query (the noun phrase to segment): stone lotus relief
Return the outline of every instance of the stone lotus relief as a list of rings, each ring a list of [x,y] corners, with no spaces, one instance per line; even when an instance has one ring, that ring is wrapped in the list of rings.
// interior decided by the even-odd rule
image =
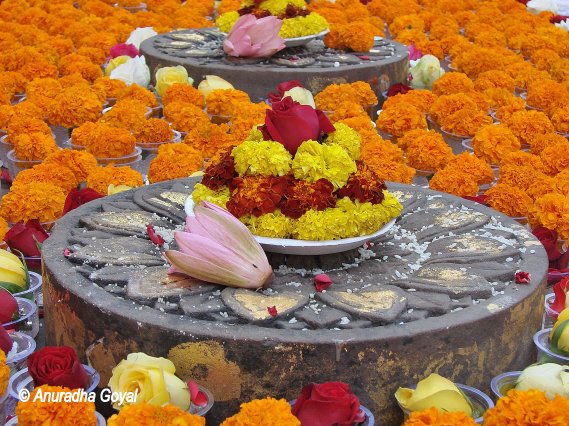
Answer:
[[[306,258],[268,254],[277,277],[269,289],[258,292],[231,289],[190,279],[179,280],[166,276],[167,266],[162,256],[164,249],[174,247],[173,231],[184,226],[183,206],[191,186],[176,182],[168,190],[150,187],[133,191],[132,201],[103,202],[102,211],[82,217],[79,227],[71,231],[69,260],[78,264],[77,270],[114,295],[127,298],[160,311],[203,320],[240,324],[253,323],[263,327],[315,330],[381,326],[386,324],[410,322],[444,314],[476,304],[479,300],[491,298],[512,283],[514,274],[523,264],[529,235],[515,227],[505,227],[488,215],[465,207],[459,202],[413,190],[396,190],[395,194],[406,207],[392,233],[364,248],[340,255],[316,256],[305,262]],[[311,277],[325,269],[334,282],[326,292],[317,293]],[[147,239],[146,223],[151,223],[166,240],[165,247],[159,248]],[[276,317],[269,314],[267,307],[276,307]]]

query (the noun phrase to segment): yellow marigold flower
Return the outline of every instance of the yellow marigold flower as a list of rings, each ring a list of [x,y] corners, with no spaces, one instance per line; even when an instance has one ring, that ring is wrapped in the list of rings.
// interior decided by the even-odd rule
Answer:
[[[37,182],[26,185],[19,185],[14,187],[2,198],[0,206],[0,215],[10,222],[26,222],[30,220],[36,219],[42,222],[51,222],[61,217],[66,197],[66,192],[54,184],[42,182]]]
[[[491,125],[484,127],[477,132],[472,140],[472,144],[474,149],[474,153],[479,157],[492,164],[499,164],[502,158],[509,153],[520,150],[521,145],[519,140],[507,126],[499,124],[500,125]]]
[[[486,162],[474,155],[467,152],[464,152],[452,158],[447,164],[446,168],[453,168],[457,170],[467,171],[470,176],[474,179],[477,184],[487,184],[492,182],[495,178],[493,170]]]
[[[93,89],[101,89],[104,93],[106,99],[116,99],[120,98],[128,87],[122,80],[116,79],[112,79],[106,75],[95,80],[93,84]]]
[[[439,133],[432,131],[425,131],[425,134],[408,143],[407,156],[408,162],[410,166],[420,170],[438,170],[444,167],[453,156],[451,147],[447,145],[442,137]]]
[[[134,135],[138,143],[146,143],[169,142],[174,138],[174,134],[168,122],[162,119],[155,118],[151,118],[145,121],[144,125],[135,132]]]
[[[553,125],[547,116],[543,112],[533,110],[529,111],[519,111],[514,113],[505,123],[516,136],[523,142],[529,143],[530,140],[536,135],[548,133],[555,131]]]
[[[449,132],[456,135],[467,136],[472,136],[480,129],[492,124],[493,120],[486,113],[476,109],[467,109],[469,108],[457,111],[449,116],[442,118],[440,122],[442,130]]]
[[[257,217],[253,215],[246,215],[240,218],[240,219],[254,235],[272,238],[289,238],[294,221],[290,217],[283,215],[279,208],[274,211]]]
[[[499,399],[495,407],[488,410],[484,415],[484,425],[489,426],[542,426],[558,424],[560,425],[569,424],[569,400],[558,395],[557,394],[553,400],[549,400],[543,391],[536,390],[520,391],[514,389],[508,392],[508,395]]]
[[[262,141],[258,142],[250,141],[246,141],[232,149],[232,156],[234,157],[235,169],[240,176],[249,175],[278,176],[284,176],[290,172],[292,160],[292,156],[281,143],[272,141]]]
[[[176,145],[171,147],[161,149],[157,157],[152,160],[149,167],[148,176],[150,182],[153,183],[190,176],[193,173],[203,168],[203,158],[200,152],[185,144],[167,144],[170,145]]]
[[[46,165],[45,162],[35,166],[30,169],[20,171],[13,182],[12,186],[27,185],[36,182],[44,182],[53,184],[61,188],[67,193],[72,189],[76,187],[79,183],[71,170],[58,164],[51,163]]]
[[[106,194],[109,186],[112,184],[116,186],[123,185],[134,187],[142,186],[144,182],[141,174],[137,171],[127,166],[119,167],[114,167],[112,164],[105,167],[97,167],[91,172],[87,178],[87,186],[102,194]]]
[[[272,423],[284,426],[300,426],[300,422],[291,412],[291,408],[287,401],[283,399],[278,400],[271,398],[258,399],[245,403],[241,404],[240,412],[222,422],[220,426],[238,426],[246,424],[255,424],[259,425]]]
[[[466,74],[458,72],[450,72],[443,75],[433,83],[432,90],[434,94],[438,96],[445,95],[449,95],[457,93],[465,93],[474,90],[474,84],[470,78]]]
[[[225,33],[229,33],[231,29],[240,16],[237,11],[230,11],[219,15],[216,19],[216,25],[220,31]]]
[[[247,141],[253,141],[260,142],[264,140],[262,132],[257,128],[259,127],[254,127],[252,128],[251,128],[246,138],[244,139]],[[230,129],[233,130],[233,127]]]
[[[331,144],[336,144],[342,147],[350,156],[354,160],[358,160],[360,156],[361,135],[344,123],[335,123],[334,126],[336,130],[328,135],[324,143],[328,145]]]
[[[14,149],[16,157],[20,160],[27,160],[29,161],[42,160],[59,149],[56,144],[52,136],[35,132],[37,133],[24,134],[20,134],[14,137],[10,137],[10,141],[14,143]]]
[[[554,175],[569,168],[569,141],[565,140],[565,142],[560,142],[546,147],[541,151],[540,156],[545,168],[545,174]]]
[[[175,83],[166,89],[165,93],[162,97],[162,101],[164,106],[168,105],[173,102],[180,102],[187,103],[197,106],[195,107],[203,108],[205,100],[204,97],[200,91],[189,84]]]
[[[409,131],[419,129],[427,129],[427,122],[424,114],[412,106],[401,103],[393,106],[386,110],[383,110],[376,121],[377,127],[382,131],[397,137],[402,136]]]
[[[486,199],[489,206],[511,217],[524,217],[528,215],[528,212],[532,202],[531,198],[521,189],[504,183],[500,183],[492,187],[485,192]]]
[[[200,108],[191,104],[179,102],[172,102],[165,106],[163,112],[166,119],[171,122],[174,129],[181,131],[190,131],[196,127],[209,123],[209,119],[206,113]]]
[[[47,157],[42,164],[48,165],[52,164],[71,170],[74,175],[77,182],[84,182],[89,174],[97,167],[97,160],[93,155],[83,150],[79,150],[63,149],[64,150],[59,150]]]
[[[0,348],[0,395],[5,395],[7,390],[11,371],[7,364],[7,360],[6,355]],[[2,218],[3,224],[5,224],[7,229],[7,225]],[[4,234],[5,236],[5,231]],[[3,235],[2,238],[3,240]]]
[[[148,107],[154,108],[158,106],[158,102],[155,96],[151,91],[136,84],[132,84],[125,89],[119,98],[119,100],[126,100],[126,99],[138,101]]]
[[[293,38],[306,36],[319,33],[329,28],[328,23],[325,18],[317,13],[313,12],[306,16],[298,16],[293,18],[283,19],[283,24],[279,32],[279,36],[283,38]]]
[[[508,74],[504,71],[498,70],[490,70],[479,74],[474,83],[474,89],[480,92],[483,92],[489,89],[504,89],[512,93],[515,88],[515,83],[513,78]]]
[[[402,426],[443,426],[441,425],[450,426],[474,426],[477,424],[472,417],[463,412],[441,412],[435,408],[431,408],[427,410],[411,412],[408,418]]]
[[[72,424],[76,426],[90,426],[96,423],[95,408],[95,403],[86,401],[76,402],[51,402],[65,399],[63,397],[59,398],[57,395],[53,395],[44,402],[41,397],[35,397],[39,393],[45,395],[63,393],[80,392],[80,390],[74,390],[63,387],[55,386],[44,385],[35,388],[31,393],[30,398],[25,402],[19,401],[15,412],[18,417],[18,423],[33,426],[38,426],[44,424]]]
[[[247,108],[251,102],[248,94],[242,91],[234,89],[222,89],[213,91],[206,97],[207,113],[214,115],[231,116],[239,112],[240,109]]]
[[[313,140],[309,140],[302,143],[298,149],[292,163],[292,167],[295,178],[302,180],[306,180],[311,183],[323,178],[327,179],[333,184],[336,189],[340,188],[345,185],[350,175],[357,170],[355,162],[351,159],[348,153],[340,146],[335,144],[329,145],[322,145]]]
[[[196,184],[192,193],[192,199],[196,205],[203,201],[207,201],[215,204],[224,208],[226,208],[226,204],[229,200],[231,195],[228,187],[224,186],[215,191],[208,188],[204,185],[200,183]]]
[[[303,0],[264,0],[257,6],[262,10],[268,11],[273,15],[279,15],[284,14],[289,4],[298,8],[302,9],[306,9],[306,2]],[[244,0],[244,6],[250,6],[255,4],[255,2],[251,0]]]
[[[95,121],[100,117],[102,109],[102,104],[95,92],[80,86],[63,89],[55,98],[52,109],[48,113],[49,121],[53,124],[68,127],[75,127],[87,121]]]
[[[216,125],[205,120],[195,122],[193,129],[189,130],[183,141],[183,143],[188,145],[201,152],[206,157],[211,157],[220,150],[234,144],[235,142],[233,135],[228,133],[229,127],[227,124]]]
[[[118,414],[114,414],[107,422],[107,426],[133,426],[137,425],[154,426],[205,426],[205,418],[197,415],[191,414],[171,404],[163,406],[157,406],[145,403],[140,404],[133,404],[125,406]]]

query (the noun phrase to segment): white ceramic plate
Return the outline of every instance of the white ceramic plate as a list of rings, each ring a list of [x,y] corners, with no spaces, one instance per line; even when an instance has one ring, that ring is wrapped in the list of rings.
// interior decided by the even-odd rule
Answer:
[[[319,33],[311,35],[301,37],[293,38],[286,38],[284,39],[284,43],[287,48],[294,47],[302,46],[310,42],[311,41],[324,36],[329,33],[328,29]]]
[[[363,236],[334,240],[315,241],[309,240],[283,239],[255,236],[255,238],[266,252],[297,255],[320,255],[338,253],[354,249],[363,246],[365,242],[376,238],[388,232],[395,224],[396,218],[394,218],[379,229],[375,233]],[[186,199],[185,208],[186,214],[193,215],[194,203],[191,196]]]

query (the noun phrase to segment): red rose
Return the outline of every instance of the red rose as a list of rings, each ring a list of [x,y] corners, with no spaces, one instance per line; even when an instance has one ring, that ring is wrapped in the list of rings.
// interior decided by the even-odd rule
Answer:
[[[119,56],[129,56],[133,58],[139,55],[139,51],[137,47],[133,44],[120,43],[111,47],[110,52],[110,57],[113,59]]]
[[[330,133],[335,131],[335,129],[323,112],[315,109],[307,105],[302,105],[297,102],[293,101],[291,97],[287,96],[282,101],[274,103],[271,110],[267,110],[265,120],[265,125],[262,130],[270,139],[282,143],[289,152],[294,155],[301,144],[307,140],[318,140],[322,133]]]
[[[557,245],[558,235],[556,231],[543,227],[537,227],[532,232],[535,237],[541,242],[545,249],[550,262],[555,261],[561,256],[561,252],[558,250]]]
[[[569,16],[559,15],[554,15],[550,17],[550,23],[556,24],[566,20],[569,19]],[[528,2],[526,1],[524,4],[525,4]]]
[[[14,251],[18,251],[27,257],[39,257],[41,254],[38,245],[40,245],[50,236],[39,222],[38,220],[32,220],[26,223],[19,222],[10,229],[5,236],[4,240],[9,247]]]
[[[304,87],[299,81],[295,80],[283,82],[277,86],[277,92],[273,92],[269,93],[269,99],[272,104],[281,101],[282,98],[285,92],[295,87],[299,87],[304,88]]]
[[[567,277],[556,283],[553,287],[555,298],[551,308],[558,313],[559,313],[565,309],[567,294],[569,290],[569,277]]]
[[[16,300],[12,294],[2,287],[0,287],[0,324],[4,324],[13,321],[16,317],[18,313],[18,305]]]
[[[413,88],[407,85],[400,83],[398,83],[393,85],[388,89],[387,93],[387,97],[396,96],[394,95],[401,94],[405,94],[412,90],[413,90]]]
[[[36,387],[46,384],[52,386],[60,386],[73,389],[86,388],[89,383],[89,377],[83,366],[79,360],[75,351],[73,348],[65,346],[57,347],[47,346],[31,354],[27,360],[29,372],[33,379]]]
[[[74,187],[68,194],[65,201],[63,212],[64,215],[70,211],[82,205],[99,198],[104,197],[96,191],[90,188],[85,188],[80,190]]]
[[[362,410],[361,412],[359,400],[350,390],[348,384],[341,382],[327,382],[322,384],[309,384],[304,387],[301,394],[296,401],[292,409],[292,413],[301,421],[301,426],[351,426],[365,420],[365,416]]]
[[[0,350],[1,350],[6,354],[11,351],[13,344],[13,342],[5,328],[0,324]]]

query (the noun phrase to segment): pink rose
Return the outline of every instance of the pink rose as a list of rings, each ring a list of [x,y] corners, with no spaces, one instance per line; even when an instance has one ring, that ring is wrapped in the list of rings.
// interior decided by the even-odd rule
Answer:
[[[111,59],[121,56],[128,56],[132,58],[139,56],[139,51],[135,45],[133,44],[120,43],[111,47],[110,51],[110,55]]]
[[[282,25],[282,21],[274,16],[270,16],[259,19],[252,15],[248,14],[239,18],[232,28],[224,42],[223,48],[226,53],[231,56],[242,57],[267,57],[272,55],[281,50],[285,47],[283,40],[278,34]]]

